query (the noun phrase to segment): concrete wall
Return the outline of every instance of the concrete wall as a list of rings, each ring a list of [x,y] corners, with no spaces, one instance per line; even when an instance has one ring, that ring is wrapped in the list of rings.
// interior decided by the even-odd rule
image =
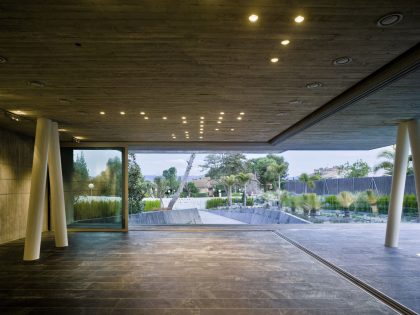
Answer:
[[[249,224],[302,224],[311,223],[302,219],[287,213],[283,211],[264,209],[265,208],[240,208],[242,209],[220,210],[206,210],[210,213],[213,213],[222,216],[237,220]]]
[[[0,129],[0,243],[3,243],[25,237],[30,187],[31,173],[33,154],[33,139],[6,130]],[[45,215],[44,230],[47,230],[47,215]]]
[[[202,224],[201,218],[197,209],[189,209],[185,210],[174,210],[158,211],[146,212],[135,214],[130,215],[129,220],[129,225],[147,224],[148,225],[174,224]]]

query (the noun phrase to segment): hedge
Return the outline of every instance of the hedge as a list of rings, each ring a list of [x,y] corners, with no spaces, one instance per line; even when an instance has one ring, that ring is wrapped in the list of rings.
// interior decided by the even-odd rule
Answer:
[[[151,211],[160,210],[161,208],[160,200],[145,200],[144,202],[143,200],[144,206],[144,211]]]
[[[122,212],[122,202],[115,200],[94,200],[90,201],[79,201],[75,203],[73,207],[74,213],[74,220],[76,221],[89,219],[110,217],[115,216],[120,216]]]
[[[212,199],[208,199],[206,203],[206,209],[210,209],[220,207],[227,207],[228,205],[228,199],[226,198],[210,198]],[[241,204],[243,203],[243,199],[241,198],[232,198],[232,204]],[[247,206],[252,206],[254,205],[254,201],[252,197],[248,197],[247,200]]]

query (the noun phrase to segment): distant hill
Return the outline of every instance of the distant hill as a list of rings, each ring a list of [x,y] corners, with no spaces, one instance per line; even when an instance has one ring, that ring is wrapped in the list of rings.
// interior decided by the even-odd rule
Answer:
[[[163,176],[161,175],[143,175],[145,179],[149,181],[153,181],[155,177]],[[204,175],[193,175],[188,177],[188,181],[189,181],[200,178],[204,177]]]

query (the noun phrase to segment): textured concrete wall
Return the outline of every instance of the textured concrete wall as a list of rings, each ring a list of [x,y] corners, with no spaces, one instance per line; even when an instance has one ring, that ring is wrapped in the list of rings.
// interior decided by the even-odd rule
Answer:
[[[0,129],[0,243],[2,243],[25,237],[30,187],[31,173],[33,154],[33,139],[6,130]],[[44,230],[47,230],[47,217],[45,214]]]
[[[283,211],[263,209],[264,208],[240,208],[242,209],[220,210],[207,210],[208,212],[223,216],[243,222],[249,224],[298,224],[302,223],[304,224],[309,222],[287,213]]]
[[[198,210],[194,209],[188,209],[186,210],[173,210],[159,211],[147,212],[136,214],[130,215],[129,220],[129,225],[144,224],[150,225],[171,224],[202,224],[202,222]]]

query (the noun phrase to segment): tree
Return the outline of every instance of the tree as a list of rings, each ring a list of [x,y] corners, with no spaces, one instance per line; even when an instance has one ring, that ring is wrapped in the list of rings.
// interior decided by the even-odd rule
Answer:
[[[392,150],[385,150],[378,155],[378,158],[384,159],[383,160],[372,168],[375,173],[382,169],[383,170],[385,175],[392,176],[393,174],[395,155],[395,151],[396,149],[394,145]],[[414,172],[412,164],[412,155],[409,155],[408,160],[407,175],[412,175]]]
[[[238,184],[242,185],[244,189],[243,200],[243,204],[246,208],[247,195],[246,191],[247,185],[253,178],[253,174],[251,173],[244,173],[242,172],[236,175],[236,180],[238,183]]]
[[[230,154],[211,154],[206,156],[204,160],[205,164],[200,166],[203,171],[207,171],[206,176],[207,176],[213,179],[218,179],[224,176],[233,175],[245,171],[246,158],[244,154],[240,153],[234,153]]]
[[[366,161],[360,160],[358,160],[352,164],[346,163],[345,165],[344,176],[348,178],[363,177],[365,177],[369,174],[370,168]]]
[[[178,189],[179,183],[177,176],[177,171],[175,167],[171,167],[168,169],[163,171],[162,175],[166,180],[171,191],[171,192],[175,192]]]
[[[219,179],[219,183],[223,185],[227,191],[228,201],[229,208],[232,204],[232,187],[237,183],[237,179],[235,175],[230,175],[228,176],[224,176]]]
[[[172,210],[172,209],[174,205],[178,199],[188,179],[191,168],[192,168],[195,157],[195,153],[193,153],[194,154],[191,154],[188,163],[187,161],[187,166],[183,177],[181,182],[178,187],[176,192],[169,203],[168,208],[168,210]]]
[[[354,196],[351,192],[347,191],[343,191],[338,194],[337,199],[339,203],[344,209],[344,217],[349,217],[350,215],[349,209],[352,204],[353,204],[355,200]]]
[[[113,158],[109,158],[106,165],[106,169],[103,171],[94,179],[95,185],[100,194],[110,196],[122,196],[122,163],[120,158],[117,156]]]
[[[371,189],[368,189],[366,192],[367,200],[371,207],[372,211],[373,214],[376,215],[378,214],[378,206],[377,208],[378,197],[376,193]]]
[[[307,193],[307,188],[313,189],[314,187],[315,189],[315,181],[320,179],[320,178],[319,174],[310,175],[306,173],[302,173],[299,177],[299,181],[303,182],[305,184],[304,191],[306,195]]]
[[[314,193],[310,193],[308,194],[304,194],[302,197],[302,207],[306,216],[310,212],[311,216],[315,215],[317,210],[319,210],[321,206],[321,202],[319,197]]]
[[[196,186],[193,182],[188,182],[185,186],[183,190],[186,196],[191,197],[192,194],[195,194],[199,192],[198,188]]]
[[[272,184],[274,187],[276,181],[280,180],[280,182],[286,178],[288,170],[288,164],[283,157],[274,154],[270,154],[265,157],[258,158],[249,160],[247,164],[247,172],[253,172],[265,190],[267,190],[269,184]]]
[[[160,204],[161,210],[164,206],[163,201],[163,197],[164,197],[166,192],[168,189],[168,184],[165,178],[158,176],[160,177],[155,177],[154,180],[156,197],[159,198],[160,202]]]
[[[144,197],[149,193],[151,186],[151,182],[145,180],[142,174],[140,166],[137,164],[136,157],[134,153],[129,153],[128,160],[128,199],[129,213],[136,213],[142,210],[142,206],[141,202]]]

